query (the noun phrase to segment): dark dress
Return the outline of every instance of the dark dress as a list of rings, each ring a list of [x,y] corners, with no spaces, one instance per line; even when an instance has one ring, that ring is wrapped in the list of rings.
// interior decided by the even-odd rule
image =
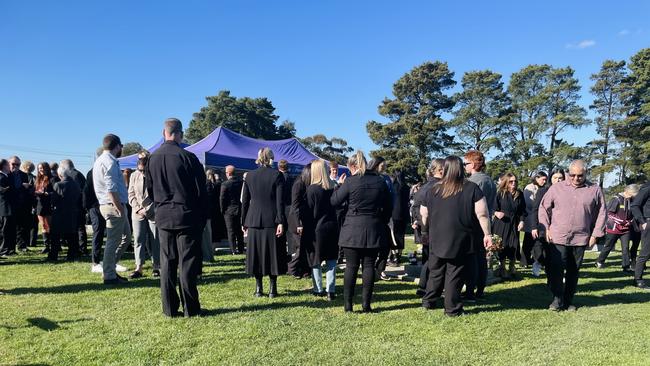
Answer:
[[[410,223],[409,200],[410,193],[409,188],[406,184],[401,184],[396,181],[394,185],[395,199],[392,214],[392,227],[393,249],[403,250],[405,245],[405,240],[406,226]]]
[[[313,268],[319,266],[322,261],[332,260],[336,260],[338,256],[338,224],[335,210],[330,203],[330,200],[333,190],[325,190],[319,185],[312,184],[308,187],[306,192],[308,209],[311,216],[311,222],[316,223],[313,227],[313,239],[307,244],[305,249],[309,266]]]
[[[35,193],[37,202],[36,207],[36,215],[46,217],[52,215],[52,204],[51,199],[53,191],[53,186],[51,182],[48,182],[47,186],[43,188],[43,193]]]
[[[248,229],[248,245],[246,255],[246,271],[249,275],[260,276],[268,275],[273,276],[285,274],[287,270],[286,259],[286,248],[278,243],[278,239],[275,234],[277,225],[285,223],[283,202],[282,198],[284,179],[280,172],[269,167],[264,166],[248,173],[244,182],[242,194],[242,226]]]
[[[519,246],[519,231],[517,231],[518,224],[526,218],[526,208],[523,193],[519,190],[517,190],[518,193],[516,198],[509,192],[504,193],[498,192],[495,201],[495,212],[503,212],[505,216],[501,219],[494,217],[492,225],[492,233],[501,237],[504,250],[502,253],[503,257],[510,259],[514,259]]]
[[[445,198],[435,189],[426,191],[424,203],[428,211],[428,217],[427,221],[429,242],[430,256],[427,264],[430,272],[427,284],[426,293],[423,298],[423,307],[432,308],[445,290],[445,313],[452,315],[462,314],[463,309],[460,297],[460,292],[463,285],[463,271],[469,254],[473,253],[473,242],[475,227],[477,221],[475,213],[474,204],[485,196],[477,185],[469,181],[465,181],[461,192],[449,197]]]

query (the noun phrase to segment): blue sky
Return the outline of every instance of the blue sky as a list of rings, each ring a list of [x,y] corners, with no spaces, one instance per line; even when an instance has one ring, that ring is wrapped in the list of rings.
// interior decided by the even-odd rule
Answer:
[[[392,83],[413,67],[426,61],[446,60],[459,81],[465,71],[488,68],[507,76],[528,64],[539,63],[574,67],[583,87],[582,105],[589,106],[589,75],[597,71],[605,59],[626,59],[650,44],[650,1],[482,1],[478,2],[406,1],[154,1],[0,1],[0,123],[3,132],[0,141],[0,157],[17,153],[25,160],[57,160],[70,155],[82,171],[90,167],[92,154],[106,132],[116,133],[125,141],[137,141],[148,147],[159,139],[162,120],[173,115],[187,123],[205,102],[205,97],[227,88],[236,96],[268,97],[277,108],[276,115],[295,122],[300,137],[320,133],[346,138],[352,146],[368,151],[374,147],[365,130],[365,123],[372,119],[382,120],[376,109],[382,98],[391,96]],[[565,134],[569,140],[582,145],[594,136],[591,129]]]

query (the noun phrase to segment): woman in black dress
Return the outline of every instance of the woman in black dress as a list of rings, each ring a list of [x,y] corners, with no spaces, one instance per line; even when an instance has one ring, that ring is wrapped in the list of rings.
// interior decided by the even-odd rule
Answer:
[[[462,159],[456,156],[450,156],[445,159],[443,176],[439,183],[426,191],[424,201],[420,209],[423,224],[428,227],[430,252],[429,259],[427,264],[430,272],[426,292],[422,300],[424,308],[431,309],[435,307],[435,303],[445,292],[444,301],[445,315],[456,316],[463,314],[463,305],[461,301],[461,289],[463,285],[463,274],[465,263],[477,244],[473,242],[477,225],[479,225],[484,235],[482,244],[486,246],[491,245],[491,238],[488,208],[487,203],[480,188],[476,184],[465,179],[465,173]]]
[[[291,207],[289,216],[287,219],[289,227],[289,234],[293,236],[293,251],[288,266],[288,272],[297,279],[309,277],[311,270],[307,262],[307,255],[305,251],[306,246],[312,239],[309,235],[312,231],[312,222],[307,203],[306,192],[307,188],[311,183],[311,163],[308,163],[303,169],[299,178],[294,181],[291,192]]]
[[[263,296],[263,287],[262,282],[263,276],[269,276],[270,280],[269,298],[277,297],[277,276],[286,273],[286,250],[278,245],[277,239],[282,236],[284,231],[283,222],[285,222],[282,196],[284,179],[281,173],[271,167],[274,158],[273,152],[266,146],[258,152],[258,158],[256,162],[260,167],[248,173],[244,181],[242,192],[242,221],[243,230],[248,239],[248,246],[246,254],[246,272],[256,278],[256,289],[254,296],[259,297]]]
[[[348,159],[348,168],[352,174],[348,179],[344,174],[339,180],[339,185],[333,194],[330,201],[333,206],[337,207],[347,204],[347,212],[339,237],[339,246],[343,247],[346,260],[346,266],[344,280],[344,310],[350,313],[353,309],[353,299],[357,276],[360,264],[362,264],[363,291],[362,296],[362,312],[371,312],[371,300],[374,286],[375,266],[379,251],[387,249],[389,240],[386,229],[392,213],[392,198],[383,177],[375,171],[366,171],[366,161],[362,152],[358,151]]]
[[[335,281],[338,252],[338,225],[336,212],[330,202],[335,183],[330,180],[324,162],[320,160],[314,160],[311,164],[311,183],[306,191],[308,214],[312,223],[312,233],[310,233],[313,238],[306,246],[307,259],[312,271],[313,293],[316,297],[325,295],[323,290],[321,262],[325,261],[327,283],[326,287],[328,300],[335,300]]]
[[[36,206],[36,213],[38,220],[42,227],[44,247],[41,253],[45,254],[49,252],[51,245],[51,230],[52,208],[51,197],[53,190],[53,184],[51,180],[52,174],[50,166],[47,162],[42,162],[38,164],[37,171],[37,176],[35,184]]]
[[[523,193],[517,187],[517,177],[513,174],[509,172],[502,176],[497,191],[494,218],[492,225],[492,230],[494,234],[499,235],[502,239],[503,250],[499,253],[500,267],[497,275],[506,279],[516,275],[516,271],[515,262],[516,254],[519,249],[519,233],[524,227],[524,221],[527,214]],[[509,263],[507,272],[505,268],[507,259]]]
[[[390,264],[394,266],[398,266],[400,261],[402,252],[405,246],[405,242],[406,226],[410,223],[409,200],[410,191],[408,186],[405,181],[404,174],[400,171],[395,172],[395,178],[393,183],[393,187],[395,195],[394,205],[391,219],[393,247],[389,260]]]

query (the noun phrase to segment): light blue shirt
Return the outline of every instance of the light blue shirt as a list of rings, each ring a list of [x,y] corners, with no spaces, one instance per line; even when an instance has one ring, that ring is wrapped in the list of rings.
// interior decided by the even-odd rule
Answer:
[[[126,204],[128,201],[128,192],[121,171],[118,160],[108,151],[104,151],[96,160],[93,167],[93,180],[94,190],[100,205],[109,204],[113,202],[109,196],[109,192],[113,192],[117,193],[121,203]]]

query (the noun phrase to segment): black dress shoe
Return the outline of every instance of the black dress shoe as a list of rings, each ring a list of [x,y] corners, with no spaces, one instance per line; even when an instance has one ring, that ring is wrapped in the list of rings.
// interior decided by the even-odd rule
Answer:
[[[312,292],[312,296],[317,297],[323,297],[325,296],[325,292]]]
[[[328,291],[327,296],[328,301],[334,301],[336,298],[336,296],[335,292],[329,292]]]
[[[42,249],[40,253],[42,254],[46,254],[49,253],[49,248],[45,247],[46,248]]]
[[[364,305],[366,306],[362,306],[362,313],[373,313],[374,311],[370,305]]]
[[[628,274],[634,273],[634,271],[628,267],[624,268],[621,270],[625,273],[629,273]]]
[[[271,298],[272,299],[277,297],[279,295],[277,294],[279,293],[275,292],[276,293],[272,292],[270,293],[269,294],[269,298]]]
[[[650,290],[650,286],[648,286],[644,280],[637,280],[639,281],[635,281],[635,287],[639,288],[640,289],[646,290]]]
[[[426,291],[422,289],[417,289],[416,292],[416,296],[418,296],[420,298],[424,297],[424,296],[426,293]]]
[[[128,282],[129,281],[125,278],[118,275],[116,278],[107,280],[106,279],[102,282],[106,285],[114,285],[127,284]]]
[[[344,304],[344,310],[346,313],[350,313],[353,312],[353,305],[351,303],[348,303]]]
[[[143,276],[142,272],[138,271],[133,271],[129,276],[130,279],[133,279],[142,278]]]
[[[461,310],[460,312],[454,313],[446,313],[445,311],[445,316],[450,317],[452,318],[465,316],[466,313],[465,312]]]
[[[156,269],[155,268],[152,272],[152,276],[157,278],[160,277],[160,270]]]
[[[255,292],[254,295],[254,297],[259,298],[264,296],[265,295],[261,292]]]

